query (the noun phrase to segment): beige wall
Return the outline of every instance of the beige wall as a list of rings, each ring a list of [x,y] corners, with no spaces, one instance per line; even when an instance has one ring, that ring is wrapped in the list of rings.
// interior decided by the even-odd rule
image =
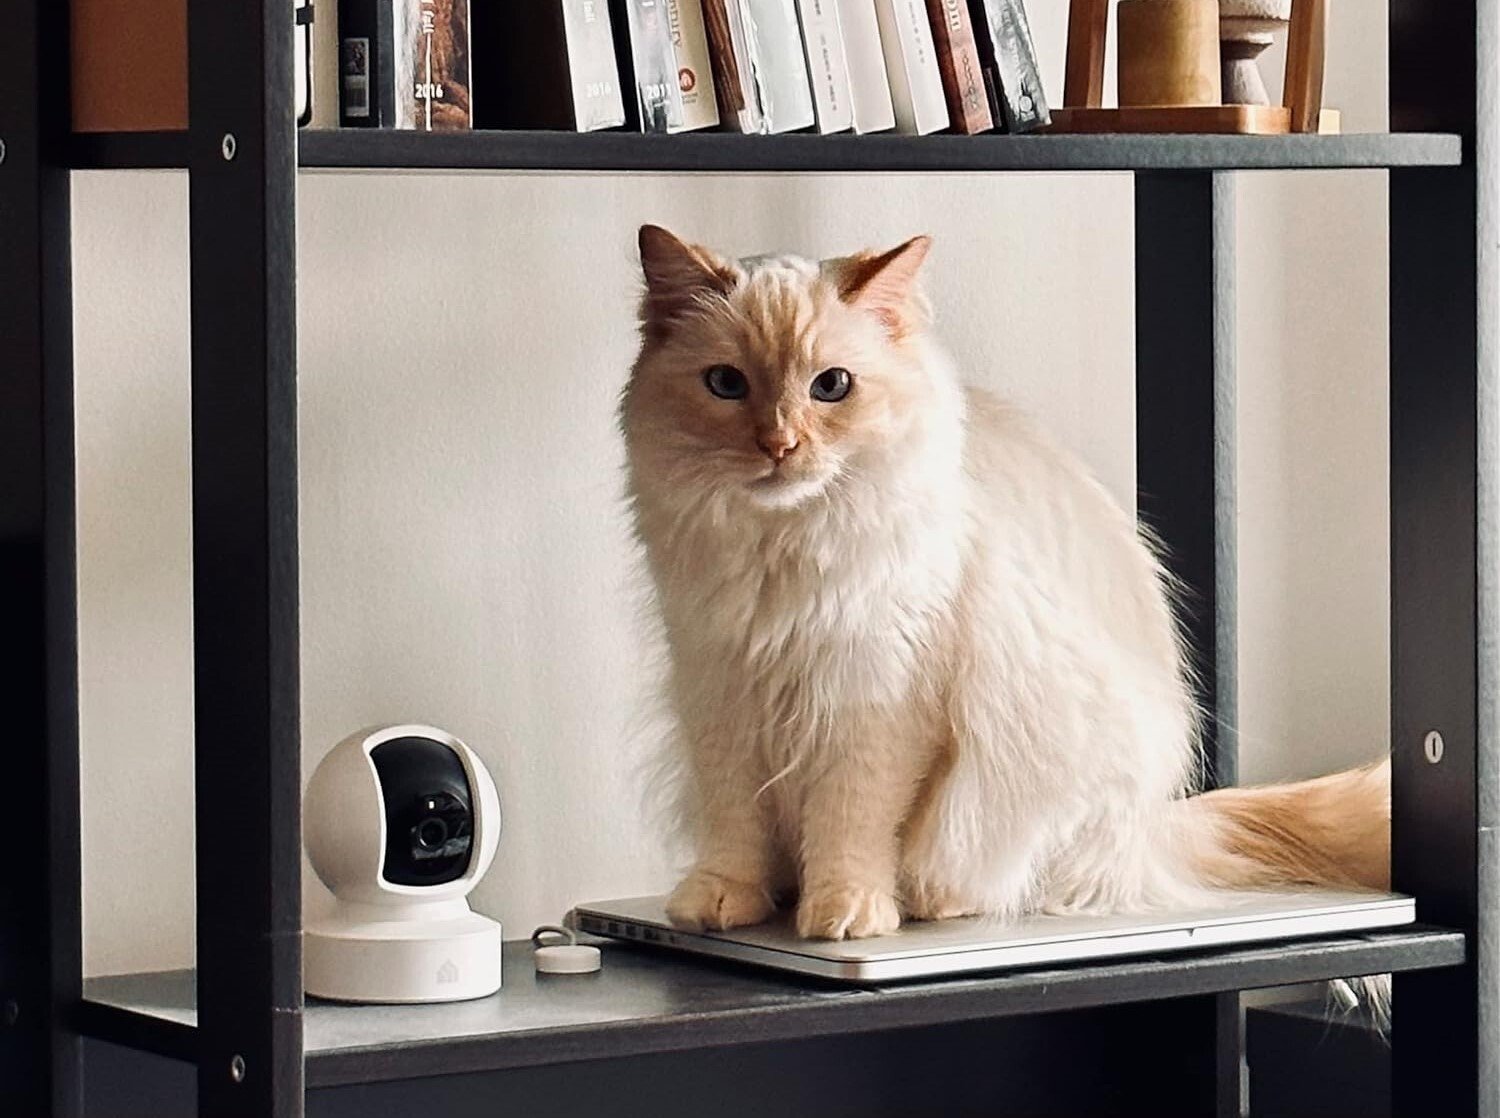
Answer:
[[[633,228],[655,220],[737,252],[784,248],[822,255],[929,230],[939,241],[929,280],[946,339],[973,377],[1023,399],[1091,463],[1123,501],[1133,494],[1131,184],[1127,175],[891,178],[328,174],[301,178],[300,249],[304,769],[345,732],[373,721],[423,719],[445,726],[475,745],[494,772],[507,813],[499,857],[475,899],[519,936],[578,900],[665,887],[674,863],[642,808],[649,686],[619,487],[612,405],[632,349]],[[186,316],[186,180],[178,174],[79,174],[75,181],[87,969],[92,973],[184,964],[192,957],[191,723]],[[1384,740],[1384,184],[1380,175],[1240,176],[1244,772],[1253,778],[1313,770],[1377,751]],[[1339,6],[1329,90],[1356,128],[1383,125],[1383,22]],[[1051,89],[1059,88],[1064,4],[1031,5]]]

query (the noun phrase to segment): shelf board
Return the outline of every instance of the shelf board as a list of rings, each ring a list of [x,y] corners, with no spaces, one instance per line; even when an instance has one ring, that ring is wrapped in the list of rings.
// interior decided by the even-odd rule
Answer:
[[[536,976],[527,941],[505,945],[505,988],[492,998],[444,1005],[356,1007],[309,1001],[304,1019],[308,1087],[324,1087],[437,1074],[483,1071],[766,1041],[788,1040],[1127,1003],[1376,973],[1447,967],[1465,961],[1465,939],[1460,932],[1412,925],[1402,929],[1000,973],[989,976],[856,989],[618,944],[606,945],[603,972],[589,976]],[[196,1010],[191,970],[89,979],[77,1026],[88,1035],[182,1059],[194,1059]]]
[[[789,135],[766,137],[711,133],[663,136],[608,132],[588,134],[490,131],[425,134],[405,130],[303,130],[299,137],[300,166],[312,169],[418,170],[736,172],[892,172],[1117,171],[1375,168],[1458,165],[1463,152],[1459,136],[1441,133],[1249,136],[1239,135],[1061,135],[1017,136]],[[186,167],[186,133],[75,134],[70,154],[74,168]]]

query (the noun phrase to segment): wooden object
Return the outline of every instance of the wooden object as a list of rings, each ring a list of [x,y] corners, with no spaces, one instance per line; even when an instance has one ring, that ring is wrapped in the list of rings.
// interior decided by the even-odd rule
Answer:
[[[1283,106],[1234,105],[1102,109],[1054,109],[1051,131],[1076,134],[1138,133],[1154,134],[1189,133],[1229,135],[1284,135],[1292,132],[1290,110]],[[1317,133],[1337,136],[1341,131],[1341,115],[1338,110],[1322,110]]]
[[[1291,130],[1295,132],[1316,131],[1321,112],[1326,51],[1327,0],[1293,0],[1283,95],[1283,102],[1291,110]]]
[[[1073,0],[1070,9],[1068,29],[1064,100],[1065,106],[1096,108],[1102,107],[1109,0]]]
[[[1291,26],[1282,106],[1201,104],[1196,106],[1102,108],[1105,21],[1107,17],[1107,0],[1071,0],[1064,107],[1052,110],[1052,133],[1178,133],[1278,135],[1293,132],[1338,133],[1342,124],[1338,112],[1322,110],[1322,91],[1326,42],[1327,0],[1291,0]],[[1121,11],[1139,0],[1121,0]]]
[[[184,130],[188,127],[187,0],[70,0],[72,113],[75,132]]]
[[[1117,11],[1119,104],[1121,108],[1217,105],[1221,103],[1218,0],[1120,0]]]

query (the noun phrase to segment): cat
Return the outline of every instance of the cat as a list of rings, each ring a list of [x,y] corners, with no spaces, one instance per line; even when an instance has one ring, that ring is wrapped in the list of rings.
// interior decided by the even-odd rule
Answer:
[[[685,930],[758,924],[792,901],[800,935],[833,940],[893,933],[904,919],[1140,910],[1201,900],[1208,888],[1330,883],[1384,888],[1389,866],[1389,763],[1296,785],[1192,795],[1199,715],[1173,610],[1173,584],[1152,544],[1083,466],[1011,406],[962,383],[930,333],[931,312],[917,282],[931,239],[817,263],[788,256],[734,261],[648,224],[638,235],[645,287],[640,309],[641,348],[620,402],[630,508],[660,609],[669,661],[666,688],[684,771],[683,810],[697,860],[668,901],[668,917]]]

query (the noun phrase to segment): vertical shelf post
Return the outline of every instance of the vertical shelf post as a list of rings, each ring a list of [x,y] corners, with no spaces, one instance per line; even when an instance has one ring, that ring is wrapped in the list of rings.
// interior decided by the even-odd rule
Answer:
[[[295,293],[295,126],[293,117],[292,6],[267,0],[191,0],[189,21],[193,516],[199,1077],[199,1113],[217,1118],[289,1118],[303,1113],[304,1082],[300,932],[300,800]]]
[[[1138,173],[1135,178],[1136,415],[1138,516],[1165,546],[1168,565],[1183,587],[1178,611],[1199,680],[1198,698],[1205,713],[1202,736],[1205,787],[1232,785],[1237,781],[1236,712],[1235,393],[1234,214],[1232,177],[1222,172]]]
[[[1237,633],[1234,237],[1233,179],[1226,173],[1138,173],[1135,177],[1136,414],[1138,517],[1164,546],[1168,565],[1180,584],[1179,617],[1197,675],[1199,703],[1205,713],[1201,736],[1204,788],[1237,783],[1236,702]],[[1214,1024],[1217,1035],[1217,1113],[1223,1118],[1240,1115],[1242,1023],[1238,994],[1223,994],[1214,999]]]
[[[1420,919],[1463,928],[1470,938],[1467,966],[1420,976],[1397,975],[1394,988],[1393,1087],[1396,1113],[1500,1116],[1500,914],[1500,871],[1494,829],[1500,814],[1496,737],[1500,725],[1500,416],[1500,268],[1500,164],[1495,93],[1500,71],[1500,14],[1488,0],[1440,4],[1395,0],[1390,3],[1390,117],[1393,130],[1442,129],[1462,134],[1465,160],[1460,168],[1390,173],[1390,429],[1393,887],[1416,895]]]
[[[0,673],[0,708],[8,712],[8,734],[0,752],[7,804],[7,827],[18,854],[0,875],[0,1113],[77,1118],[82,1108],[79,1042],[71,1030],[73,1009],[81,995],[81,931],[73,393],[69,175],[64,152],[69,129],[67,5],[47,0],[0,0],[0,230],[0,637],[6,669]]]

